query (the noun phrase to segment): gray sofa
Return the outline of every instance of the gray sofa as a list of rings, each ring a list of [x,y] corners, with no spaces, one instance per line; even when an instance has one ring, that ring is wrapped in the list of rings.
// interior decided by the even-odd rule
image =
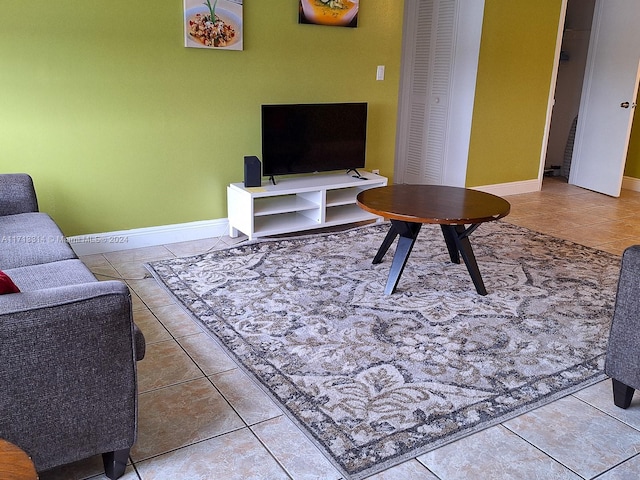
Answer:
[[[131,297],[127,285],[120,281],[99,281],[74,253],[59,228],[47,214],[39,212],[32,178],[23,174],[1,174],[0,179],[0,270],[8,275],[21,292],[0,295],[0,437],[17,445],[31,456],[37,470],[41,471],[102,453],[106,475],[114,480],[124,473],[130,450],[136,439],[137,423],[137,395],[136,362],[144,357],[145,345],[144,337],[133,322]]]
[[[605,372],[611,377],[612,381],[614,402],[616,406],[626,409],[631,405],[635,389],[640,389],[640,278],[640,245],[635,245],[627,248],[623,253],[614,311],[606,355]]]

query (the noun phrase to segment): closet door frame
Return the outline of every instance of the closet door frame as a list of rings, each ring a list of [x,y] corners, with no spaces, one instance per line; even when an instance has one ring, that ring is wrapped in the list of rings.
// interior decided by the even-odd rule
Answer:
[[[405,183],[436,184],[465,187],[467,165],[484,9],[484,0],[405,0],[402,58],[394,183]],[[450,12],[453,6],[453,18],[445,22],[438,22],[438,12]],[[421,16],[420,8],[429,13]],[[418,58],[417,52],[423,56]]]

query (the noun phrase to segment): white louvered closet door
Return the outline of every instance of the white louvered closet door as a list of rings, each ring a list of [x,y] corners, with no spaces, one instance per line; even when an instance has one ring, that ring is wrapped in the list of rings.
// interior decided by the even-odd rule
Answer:
[[[397,147],[396,183],[423,184],[440,184],[464,186],[470,129],[484,2],[479,0],[406,0],[405,5],[405,27],[403,43],[403,61],[398,124]],[[467,11],[467,3],[475,5]]]

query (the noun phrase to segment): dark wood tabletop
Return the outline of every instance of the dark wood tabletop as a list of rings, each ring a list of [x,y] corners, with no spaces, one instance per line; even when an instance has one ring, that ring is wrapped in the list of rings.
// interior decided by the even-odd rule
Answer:
[[[362,209],[385,218],[417,223],[427,223],[447,225],[476,224],[499,219],[509,214],[510,208],[509,202],[495,195],[465,188],[435,185],[411,185],[399,184],[388,186],[368,189],[359,193],[357,197],[357,203]]]

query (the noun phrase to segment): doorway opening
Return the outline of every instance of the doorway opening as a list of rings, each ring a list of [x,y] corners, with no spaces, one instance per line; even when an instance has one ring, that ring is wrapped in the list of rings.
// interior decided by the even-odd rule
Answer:
[[[548,144],[545,158],[544,177],[561,177],[555,179],[568,181],[571,165],[575,132],[579,110],[594,12],[596,0],[568,0],[567,4],[559,63],[558,68],[553,110],[549,130]]]

